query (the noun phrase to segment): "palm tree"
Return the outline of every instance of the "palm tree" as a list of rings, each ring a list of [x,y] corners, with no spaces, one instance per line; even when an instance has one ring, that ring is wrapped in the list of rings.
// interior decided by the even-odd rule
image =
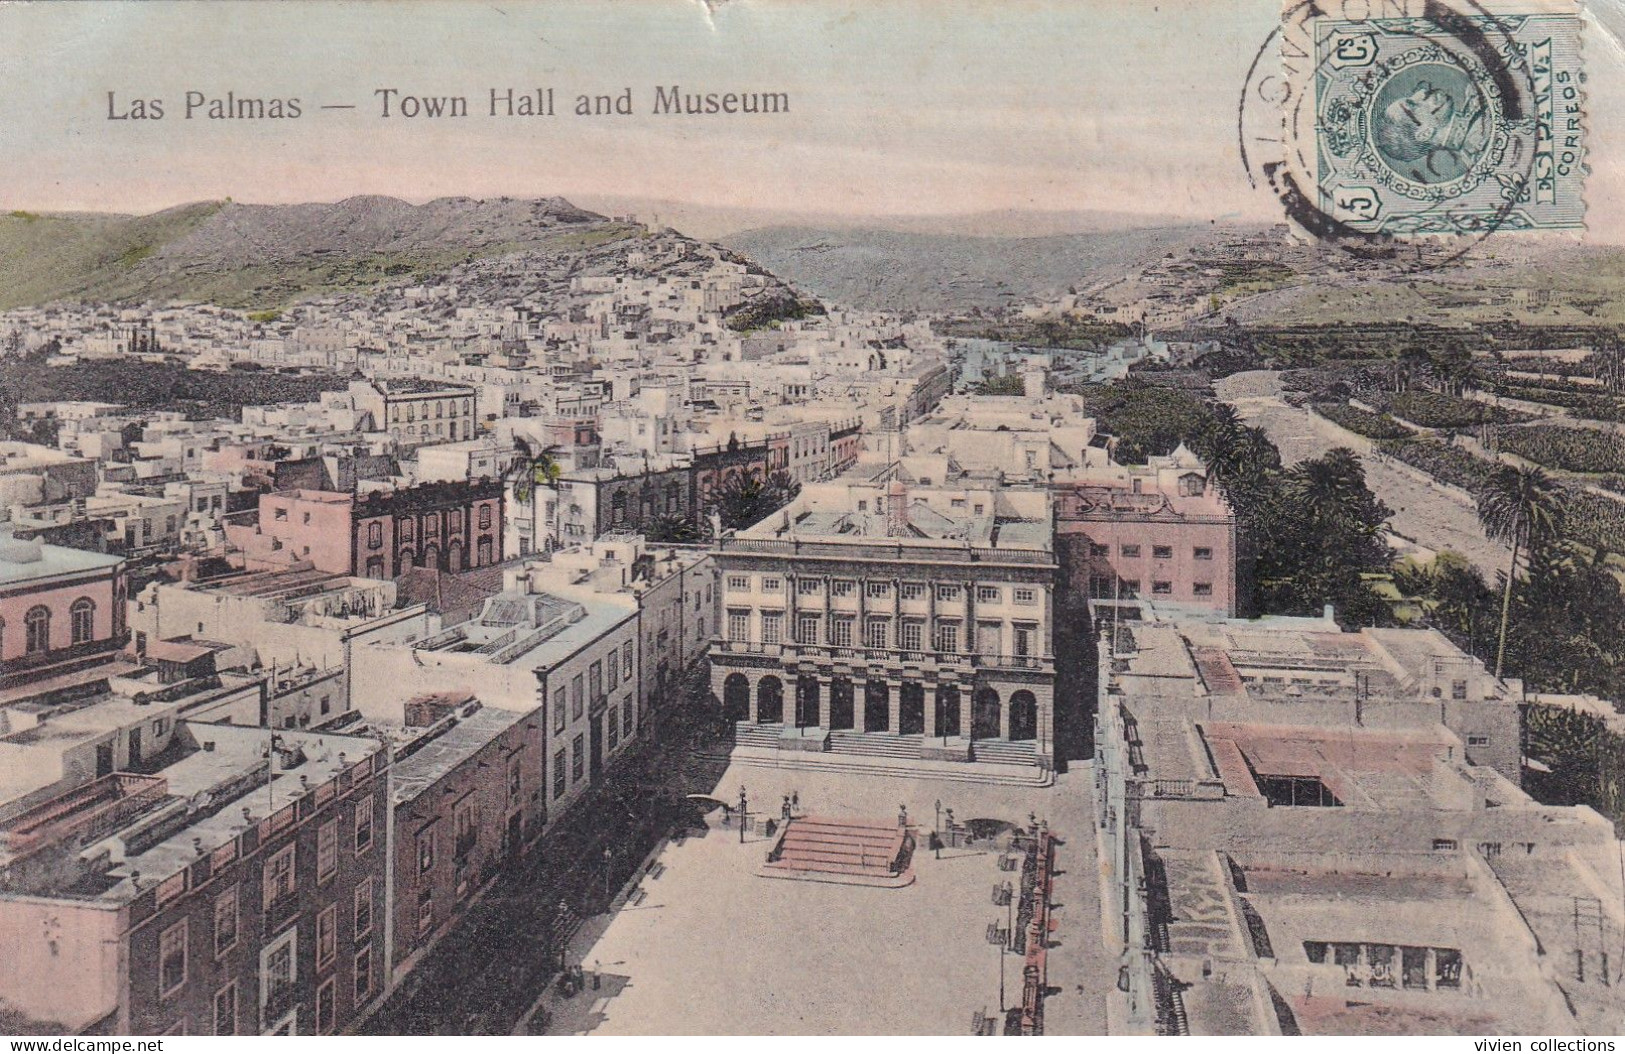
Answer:
[[[515,445],[523,454],[507,472],[504,477],[512,480],[514,499],[521,503],[528,502],[536,486],[551,487],[562,474],[562,468],[557,459],[560,448],[554,445],[533,454],[529,445],[522,437],[515,436]]]
[[[1505,581],[1494,675],[1499,679],[1503,671],[1512,595],[1520,549],[1526,553],[1559,532],[1562,515],[1560,486],[1540,468],[1503,466],[1482,484],[1476,496],[1478,517],[1488,538],[1511,545],[1511,560]]]

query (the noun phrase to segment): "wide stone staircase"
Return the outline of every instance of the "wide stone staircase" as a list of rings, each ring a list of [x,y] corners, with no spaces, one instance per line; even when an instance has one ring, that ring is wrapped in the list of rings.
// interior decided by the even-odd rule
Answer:
[[[735,724],[735,740],[737,745],[769,749],[776,749],[783,728],[783,724],[753,724],[745,722],[740,722]]]
[[[870,884],[895,884],[907,869],[912,847],[909,831],[898,826],[868,821],[814,817],[802,817],[790,820],[764,867],[775,877],[823,878],[834,881],[852,880]]]
[[[829,738],[829,752],[875,757],[916,760],[920,757],[921,735],[893,735],[885,733],[864,733],[848,730],[832,731]]]
[[[1033,766],[1037,764],[1037,750],[1035,741],[1013,741],[998,739],[983,739],[973,741],[971,750],[974,760],[985,763]]]

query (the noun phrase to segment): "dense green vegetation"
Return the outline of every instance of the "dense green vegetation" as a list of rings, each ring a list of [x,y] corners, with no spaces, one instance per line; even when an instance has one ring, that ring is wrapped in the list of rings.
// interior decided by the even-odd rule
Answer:
[[[1545,425],[1500,430],[1496,437],[1500,449],[1548,467],[1582,473],[1625,473],[1625,439],[1617,435],[1592,429]]]
[[[1375,414],[1343,403],[1326,402],[1313,405],[1315,412],[1346,429],[1367,438],[1378,440],[1407,438],[1414,434],[1411,430],[1398,423],[1388,414]]]
[[[714,496],[724,530],[742,529],[754,525],[788,504],[800,490],[800,486],[786,472],[778,471],[765,477],[753,470],[749,472],[727,477]]]
[[[1242,601],[1263,614],[1316,615],[1330,602],[1345,625],[1368,625],[1393,619],[1388,606],[1370,587],[1369,576],[1386,574],[1394,556],[1380,535],[1390,511],[1368,490],[1360,461],[1346,448],[1285,468],[1276,448],[1261,429],[1240,424],[1229,406],[1183,391],[1131,380],[1107,386],[1079,388],[1100,429],[1117,438],[1116,459],[1130,463],[1169,453],[1182,442],[1204,460],[1227,494],[1253,554],[1252,595]]]
[[[1565,805],[1586,804],[1615,819],[1625,816],[1625,738],[1609,730],[1601,718],[1562,707],[1532,704],[1525,709],[1525,753],[1549,767],[1548,773],[1530,772],[1525,785],[1542,801]]]
[[[1104,321],[1092,316],[1067,315],[1038,319],[1010,316],[983,317],[977,316],[957,318],[934,324],[934,329],[945,336],[987,339],[1034,347],[1065,348],[1085,350],[1103,347],[1131,336],[1134,331],[1126,324]]]
[[[1393,415],[1418,425],[1430,428],[1467,428],[1486,423],[1504,422],[1518,419],[1518,415],[1514,415],[1502,408],[1425,389],[1413,389],[1393,394],[1386,402]]]
[[[825,314],[825,307],[816,300],[797,297],[788,291],[776,294],[759,297],[735,307],[725,314],[725,323],[730,330],[745,332],[772,327],[783,321],[800,320],[812,316]]]
[[[1011,374],[1000,376],[993,376],[971,386],[968,390],[970,394],[992,396],[1021,396],[1025,390],[1025,383],[1022,376]]]
[[[0,415],[14,416],[16,403],[67,400],[86,400],[118,403],[137,409],[181,410],[198,419],[217,417],[236,419],[242,406],[315,399],[320,392],[346,388],[349,378],[335,375],[292,375],[258,371],[200,372],[182,366],[123,359],[61,367],[46,366],[44,353],[19,357],[7,357],[0,372]]]

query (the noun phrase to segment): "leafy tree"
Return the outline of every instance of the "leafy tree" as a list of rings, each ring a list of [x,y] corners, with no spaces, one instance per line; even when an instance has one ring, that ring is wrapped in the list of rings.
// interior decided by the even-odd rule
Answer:
[[[777,471],[764,478],[759,472],[754,470],[727,477],[714,495],[714,503],[724,529],[739,529],[751,526],[787,505],[799,492],[799,485],[785,472]]]
[[[1490,630],[1495,626],[1497,597],[1476,568],[1462,555],[1446,549],[1425,565],[1407,561],[1394,570],[1394,584],[1402,594],[1420,602],[1425,619],[1469,653],[1483,657],[1494,637]]]
[[[1444,394],[1460,397],[1475,385],[1476,373],[1471,352],[1458,340],[1447,340],[1443,347],[1431,360],[1431,368]]]
[[[1432,359],[1422,347],[1412,345],[1405,348],[1394,361],[1393,382],[1393,390],[1396,395],[1410,390],[1414,383],[1428,376],[1432,370]]]
[[[1499,678],[1503,672],[1513,592],[1520,550],[1526,551],[1556,538],[1561,520],[1561,488],[1541,469],[1503,466],[1488,477],[1476,493],[1478,517],[1488,537],[1511,545],[1511,558],[1505,578],[1494,675]]]
[[[1260,555],[1258,570],[1269,609],[1308,615],[1330,602],[1347,622],[1369,624],[1389,619],[1388,607],[1371,589],[1366,576],[1387,572],[1394,555],[1381,536],[1391,512],[1368,488],[1361,463],[1351,450],[1336,448],[1320,458],[1305,461],[1279,474],[1279,485],[1256,516],[1255,533],[1269,542]]]
[[[702,532],[689,518],[676,513],[662,513],[646,525],[643,532],[648,541],[659,544],[695,544],[704,540]]]
[[[537,486],[552,487],[562,474],[562,468],[557,459],[560,448],[554,444],[534,453],[529,443],[523,437],[515,436],[515,446],[523,454],[504,475],[504,481],[511,481],[514,497],[520,503],[528,502]]]

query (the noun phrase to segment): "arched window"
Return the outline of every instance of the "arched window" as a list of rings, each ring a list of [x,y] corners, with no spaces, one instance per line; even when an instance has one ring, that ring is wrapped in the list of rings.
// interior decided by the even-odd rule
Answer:
[[[71,643],[78,644],[89,642],[94,635],[95,602],[87,597],[82,597],[71,604],[70,613]]]
[[[616,492],[612,498],[612,523],[617,524],[625,523],[627,500],[625,492]]]
[[[480,506],[478,517],[478,524],[480,529],[489,529],[492,525],[492,510],[490,505],[486,504]]]
[[[383,540],[382,524],[376,521],[368,524],[368,544],[369,548],[377,548],[382,546]]]
[[[48,608],[42,605],[31,608],[25,615],[26,640],[25,654],[42,654],[50,649],[50,628],[51,614]]]

